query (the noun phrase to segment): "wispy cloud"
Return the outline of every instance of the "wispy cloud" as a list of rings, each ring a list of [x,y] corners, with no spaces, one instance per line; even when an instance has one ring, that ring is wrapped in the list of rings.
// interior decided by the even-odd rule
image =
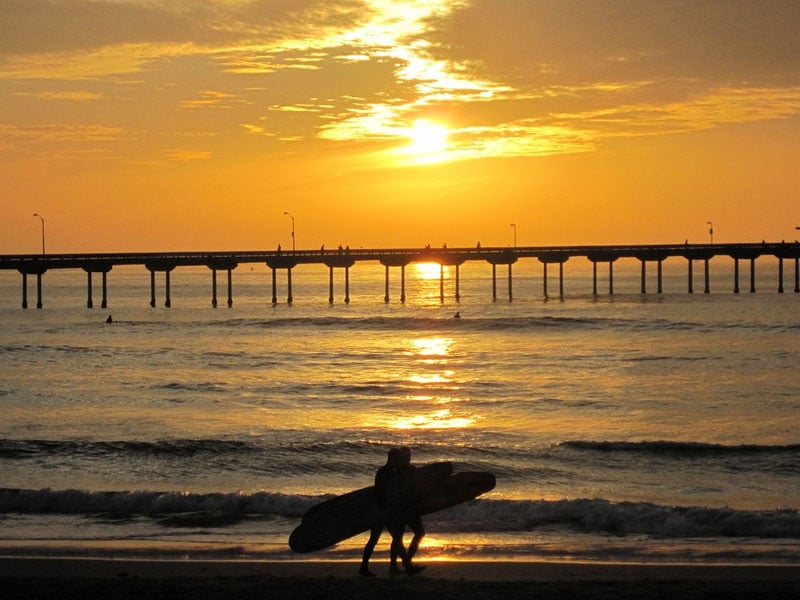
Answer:
[[[8,17],[0,30],[0,91],[11,97],[106,106],[101,126],[91,110],[74,110],[71,136],[57,124],[26,136],[62,133],[61,140],[103,140],[102,135],[80,137],[77,132],[144,130],[167,137],[170,110],[191,113],[182,126],[200,136],[210,128],[282,141],[375,142],[401,146],[407,142],[408,129],[419,117],[442,121],[449,127],[448,160],[596,151],[609,138],[666,134],[791,116],[798,113],[800,46],[787,21],[800,13],[796,3],[769,0],[769,11],[756,2],[743,1],[734,7],[700,9],[692,2],[676,2],[655,12],[651,4],[609,0],[594,2],[535,3],[518,0],[473,1],[469,0],[212,0],[200,3],[187,0],[153,0],[145,3],[115,0],[0,0],[0,11]],[[731,43],[743,16],[754,24],[735,51]],[[226,127],[206,116],[214,109],[227,109],[233,119]],[[157,100],[161,103],[153,114],[136,113],[136,108]],[[768,60],[775,68],[759,69]]]

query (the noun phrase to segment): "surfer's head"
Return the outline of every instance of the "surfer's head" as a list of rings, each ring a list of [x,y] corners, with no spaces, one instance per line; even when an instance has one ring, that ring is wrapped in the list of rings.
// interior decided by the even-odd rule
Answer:
[[[407,447],[403,446],[399,450],[401,457],[401,465],[408,465],[411,461],[411,450]]]
[[[398,466],[402,463],[403,459],[403,454],[400,448],[393,448],[388,451],[387,464],[394,466]]]

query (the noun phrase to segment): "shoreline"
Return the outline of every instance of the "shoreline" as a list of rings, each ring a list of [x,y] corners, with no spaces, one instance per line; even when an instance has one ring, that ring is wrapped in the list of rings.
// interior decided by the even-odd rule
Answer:
[[[164,559],[21,557],[0,556],[0,582],[6,598],[48,598],[93,600],[110,597],[146,599],[166,596],[196,600],[223,597],[254,598],[371,598],[383,595],[395,598],[418,598],[422,595],[438,598],[481,598],[485,600],[505,600],[516,597],[605,599],[610,598],[800,598],[800,565],[655,564],[497,561],[418,561],[427,568],[416,576],[389,576],[384,563],[373,565],[374,578],[359,577],[357,561],[169,560]]]

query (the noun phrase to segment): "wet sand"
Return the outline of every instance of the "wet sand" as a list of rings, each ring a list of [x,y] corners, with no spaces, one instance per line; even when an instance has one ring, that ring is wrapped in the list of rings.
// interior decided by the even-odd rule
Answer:
[[[389,576],[382,565],[373,565],[374,579],[357,576],[357,564],[352,562],[293,562],[107,559],[0,557],[0,588],[5,599],[28,598],[82,599],[135,598],[142,600],[161,598],[237,598],[246,599],[323,598],[327,599],[410,598],[507,600],[511,598],[566,599],[693,598],[771,598],[800,598],[800,566],[666,565],[517,562],[450,562],[422,561],[427,570],[415,576]]]

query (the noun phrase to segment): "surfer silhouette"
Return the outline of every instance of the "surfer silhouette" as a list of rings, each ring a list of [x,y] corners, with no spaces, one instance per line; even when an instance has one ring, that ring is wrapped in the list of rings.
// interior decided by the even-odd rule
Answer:
[[[359,574],[366,577],[371,577],[375,575],[369,570],[369,561],[375,547],[382,534],[385,525],[392,535],[390,573],[400,573],[404,572],[397,565],[397,558],[401,559],[406,573],[413,574],[421,571],[424,567],[412,566],[411,561],[413,554],[409,555],[403,544],[403,536],[405,529],[405,522],[391,519],[385,523],[381,521],[371,528],[370,536],[364,548]],[[386,464],[379,468],[375,477],[375,491],[378,504],[382,511],[391,510],[388,494],[388,488],[390,483],[400,469],[415,468],[410,465],[410,450],[393,448],[388,452]],[[414,529],[416,544],[413,549],[415,554],[419,542],[416,537],[417,529]]]
[[[388,451],[386,464],[380,467],[376,472],[374,485],[376,497],[379,507],[382,511],[386,510],[388,502],[387,497],[387,490],[389,482],[396,470],[401,465],[402,455],[401,450],[397,448],[393,448]],[[363,552],[361,566],[358,572],[363,576],[370,577],[375,575],[369,569],[369,560],[378,541],[382,534],[385,524],[381,522],[374,525],[371,530],[370,537],[365,546]]]
[[[418,549],[425,532],[420,516],[416,514],[406,514],[402,519],[388,521],[387,526],[392,536],[393,541],[390,553],[390,573],[398,573],[402,572],[397,566],[397,559],[399,555],[404,564],[405,572],[412,574],[420,571],[425,568],[412,565],[412,560]],[[411,450],[403,446],[400,450],[400,463],[394,472],[394,477],[408,477],[416,467],[411,464]],[[402,542],[406,525],[413,531],[413,538],[406,552]]]

